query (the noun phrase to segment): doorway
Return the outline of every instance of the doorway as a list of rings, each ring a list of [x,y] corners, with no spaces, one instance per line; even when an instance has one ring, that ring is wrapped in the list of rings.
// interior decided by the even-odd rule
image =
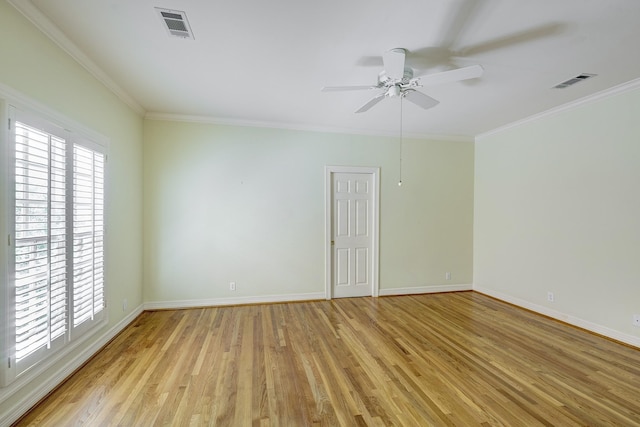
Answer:
[[[327,166],[325,170],[325,192],[326,196],[325,207],[325,268],[326,299],[347,297],[370,296],[378,297],[378,277],[379,183],[379,168],[365,167]]]

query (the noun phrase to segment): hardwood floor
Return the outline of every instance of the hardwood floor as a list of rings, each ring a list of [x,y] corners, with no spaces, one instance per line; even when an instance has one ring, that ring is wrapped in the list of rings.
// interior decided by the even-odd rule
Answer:
[[[521,426],[640,425],[640,351],[605,339],[472,292],[411,296],[344,299],[329,301],[146,312],[61,387],[28,414],[18,425],[67,426],[121,425],[126,426],[168,425],[265,426],[431,426],[516,425]]]

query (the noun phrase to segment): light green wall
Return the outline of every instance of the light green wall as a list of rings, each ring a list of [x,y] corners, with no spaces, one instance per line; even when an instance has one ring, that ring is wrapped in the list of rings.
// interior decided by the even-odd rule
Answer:
[[[475,178],[474,285],[629,336],[640,337],[640,328],[631,326],[632,314],[640,311],[640,90],[634,90],[537,120],[481,139],[476,144]],[[548,291],[555,293],[555,303],[546,302]]]
[[[142,141],[143,119],[123,103],[77,63],[28,22],[22,15],[4,1],[0,1],[0,84],[5,87],[81,125],[105,136],[110,139],[107,189],[108,206],[106,214],[107,237],[106,244],[108,292],[107,297],[109,323],[105,331],[124,319],[132,310],[142,305]],[[26,387],[0,404],[0,414],[6,414],[31,388]],[[0,257],[1,289],[5,290],[7,255],[3,248]],[[65,363],[76,355],[73,354],[33,382],[41,385]],[[5,186],[0,184],[0,198],[3,216],[6,201]],[[6,138],[3,132],[1,153],[5,156]],[[128,310],[123,312],[122,301],[128,299]],[[2,217],[0,221],[4,226],[6,218]]]
[[[397,138],[392,138],[178,122],[146,120],[144,133],[145,231],[144,291],[146,301],[154,302],[317,293],[324,292],[324,167],[328,165],[381,166],[380,289],[452,284],[472,284],[473,144],[469,142],[407,140],[404,144],[404,186],[398,187],[399,144]],[[229,291],[229,281],[237,282],[236,292]],[[445,281],[445,271],[452,271],[452,281]]]

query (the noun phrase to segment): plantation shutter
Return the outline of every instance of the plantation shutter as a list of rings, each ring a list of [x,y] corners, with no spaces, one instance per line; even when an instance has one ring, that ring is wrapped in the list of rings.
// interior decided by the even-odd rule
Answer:
[[[9,361],[6,371],[0,376],[4,384],[11,381],[105,319],[104,239],[105,171],[106,158],[103,147],[38,117],[11,107],[10,119],[12,173],[9,177],[11,189],[9,222],[12,233],[10,237],[9,276],[7,346]]]
[[[104,200],[104,155],[74,143],[73,156],[73,324],[74,328],[88,320],[93,320],[97,314],[101,312],[104,307],[104,279],[103,275],[104,263],[104,222],[103,218]]]
[[[66,143],[64,139],[19,122],[15,122],[15,231],[14,235],[15,257],[15,358],[17,365],[29,365],[28,359],[36,358],[38,354],[50,349],[55,341],[64,341],[64,335],[67,330],[67,284],[66,269],[67,261],[66,238]]]

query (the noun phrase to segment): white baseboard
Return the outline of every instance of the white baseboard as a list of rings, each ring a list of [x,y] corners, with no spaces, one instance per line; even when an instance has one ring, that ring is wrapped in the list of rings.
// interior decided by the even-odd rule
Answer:
[[[468,291],[472,290],[472,285],[464,284],[458,284],[454,285],[441,285],[429,286],[409,287],[397,288],[379,289],[379,296],[405,295],[418,294],[436,293],[449,292]]]
[[[63,382],[68,377],[85,363],[143,312],[142,304],[89,345],[83,348],[78,345],[73,346],[62,352],[50,363],[38,370],[42,374],[38,375],[35,373],[24,378],[18,378],[15,382],[0,390],[0,402],[4,401],[12,395],[27,386],[32,387],[24,398],[19,401],[5,413],[0,415],[0,427],[9,426],[20,418],[31,408]],[[77,351],[76,355],[61,368],[49,377],[41,378],[45,370],[71,353]]]
[[[622,333],[618,331],[571,315],[520,299],[485,287],[474,285],[473,290],[500,300],[532,311],[552,318],[611,339],[636,347],[640,348],[640,338],[635,336]]]
[[[323,291],[316,293],[292,294],[256,296],[206,299],[186,300],[162,301],[148,302],[144,304],[144,310],[182,309],[187,308],[208,307],[252,304],[271,303],[301,301],[320,300],[326,299]]]

